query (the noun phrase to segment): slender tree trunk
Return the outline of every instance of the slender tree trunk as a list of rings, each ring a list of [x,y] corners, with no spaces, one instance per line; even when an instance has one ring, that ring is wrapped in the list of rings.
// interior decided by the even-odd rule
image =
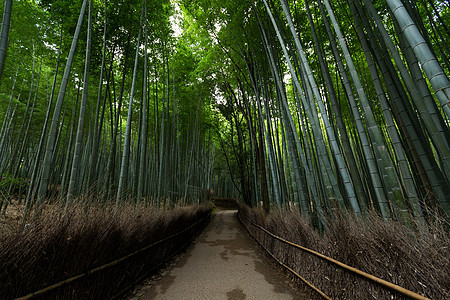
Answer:
[[[355,22],[357,31],[369,68],[377,95],[377,97],[383,110],[383,113],[385,120],[393,146],[399,168],[400,177],[405,187],[404,191],[405,197],[411,205],[414,216],[421,218],[422,214],[417,193],[408,163],[404,154],[402,145],[391,114],[389,109],[388,102],[378,75],[378,72],[371,55],[367,41],[362,29],[360,20],[358,16],[358,13],[353,1],[350,4],[350,8]],[[404,202],[403,197],[399,197],[396,205],[400,207],[400,212],[405,211],[406,205]]]
[[[362,144],[365,158],[366,158],[371,180],[375,191],[376,199],[377,203],[384,218],[391,218],[391,214],[390,207],[383,188],[381,177],[378,170],[376,161],[369,142],[360,114],[359,109],[356,103],[351,86],[341,59],[333,35],[332,37],[330,26],[321,2],[319,0],[319,8],[321,12],[333,50],[334,56],[337,61],[340,73],[342,77],[348,98],[351,104],[352,111]],[[359,80],[359,78],[342,34],[328,1],[324,0],[328,12],[342,49],[353,80],[357,87],[358,95],[360,95],[360,100],[364,102],[363,106],[369,110],[367,114],[371,114],[371,108],[367,104],[368,102]]]
[[[131,132],[132,112],[133,106],[136,77],[139,56],[140,40],[141,36],[142,20],[143,18],[141,13],[141,18],[140,22],[138,38],[137,42],[135,60],[133,72],[132,83],[132,87],[131,87],[129,103],[127,121],[123,151],[121,166],[120,171],[119,183],[117,192],[116,203],[116,208],[117,210],[122,201],[122,195],[125,184],[126,179],[129,166],[129,156],[130,148]]]
[[[367,211],[368,207],[368,201],[364,190],[364,186],[361,179],[356,162],[355,157],[352,151],[349,139],[344,122],[343,121],[340,107],[338,103],[335,88],[334,88],[328,65],[322,53],[321,43],[317,34],[309,7],[309,1],[305,0],[305,3],[309,21],[319,62],[328,92],[328,98],[331,102],[331,106],[335,115],[336,124],[339,130],[340,138],[348,166],[348,170],[350,174],[355,190],[359,205],[360,205],[363,211]]]
[[[80,109],[78,125],[75,143],[75,147],[74,152],[68,191],[67,196],[66,205],[66,209],[70,202],[73,197],[75,192],[80,181],[78,175],[80,164],[80,156],[82,149],[82,144],[85,116],[86,104],[88,96],[90,63],[91,49],[92,21],[92,0],[89,1],[88,19],[87,42],[85,60],[84,80],[83,85],[83,91]]]
[[[64,99],[69,78],[72,64],[80,32],[86,9],[87,0],[84,0],[81,9],[70,52],[67,61],[57,100],[49,133],[42,169],[42,178],[40,184],[38,195],[38,206],[42,203],[46,195],[48,186],[50,179],[50,173],[52,165],[52,159],[55,149],[58,126],[60,118],[62,106]]]
[[[289,107],[287,104],[287,100],[284,93],[280,92],[281,96],[281,101],[282,109],[286,110],[285,116],[288,118],[287,123],[288,132],[291,131],[294,139],[303,164],[303,167],[306,173],[307,179],[310,189],[312,195],[311,199],[315,205],[315,210],[317,214],[319,221],[319,227],[324,226],[326,229],[327,225],[322,209],[317,189],[315,185],[315,181],[312,173],[306,161],[306,159],[301,148],[301,144],[293,122]],[[263,39],[267,49],[266,53],[268,54],[269,62],[271,64],[271,68],[278,90],[283,91],[281,80],[279,73],[278,73],[271,49],[268,47],[268,43],[267,38],[264,32],[261,27]],[[267,2],[265,2],[267,8]]]
[[[100,131],[98,123],[100,110],[101,99],[103,83],[103,76],[105,67],[106,47],[107,14],[107,0],[105,0],[105,14],[103,32],[104,30],[103,37],[102,62],[101,63],[99,83],[98,91],[97,96],[97,104],[94,119],[95,119],[93,136],[92,137],[93,144],[93,148],[90,165],[89,178],[88,186],[91,186],[97,179],[97,167],[99,147],[99,143],[100,139],[99,132]],[[113,50],[114,52],[114,45]]]
[[[290,15],[290,11],[288,6],[286,0],[282,0],[281,3],[282,7],[289,24],[294,39],[298,54],[301,60],[302,66],[305,70],[308,79],[321,113],[322,121],[324,122],[329,141],[341,175],[343,180],[346,192],[353,211],[355,214],[360,214],[361,212],[351,180],[344,161],[340,148],[339,148],[335,134],[330,122],[324,105],[315,81],[305,55]],[[328,158],[328,156],[325,152],[325,157]],[[314,106],[310,109],[315,109],[315,104]],[[332,170],[327,171],[332,174]],[[312,104],[314,104],[313,100]]]
[[[425,41],[417,27],[409,15],[406,9],[400,0],[386,0],[395,18],[399,24],[401,30],[404,34],[416,56],[421,64],[422,68],[427,76],[444,111],[448,118],[450,118],[450,82],[432,52],[428,45]]]
[[[12,5],[13,1],[11,0],[5,0],[4,10],[1,28],[0,39],[0,82],[1,84],[1,79],[2,77],[5,64],[7,50],[8,44],[8,40],[10,24],[12,8]]]
[[[17,149],[26,142],[23,140],[22,136],[24,132],[27,119],[30,111],[30,107],[31,99],[33,94],[35,75],[35,59],[34,49],[33,51],[33,55],[32,74],[31,81],[28,98],[25,112],[21,126],[15,142],[13,148],[13,149]],[[17,158],[19,154],[19,151],[14,151],[12,157],[10,161],[9,170],[10,173],[13,173],[15,168]],[[19,156],[18,160],[20,161],[21,157]]]
[[[141,131],[140,144],[137,145],[142,148],[140,148],[140,161],[138,182],[137,201],[139,208],[142,204],[142,197],[144,189],[144,180],[146,172],[145,165],[146,165],[147,143],[148,138],[147,135],[147,121],[148,117],[147,108],[147,87],[148,77],[147,79],[148,71],[148,36],[147,5],[145,0],[144,1],[144,12],[145,18],[144,37],[145,39],[144,68],[142,101],[141,124]]]

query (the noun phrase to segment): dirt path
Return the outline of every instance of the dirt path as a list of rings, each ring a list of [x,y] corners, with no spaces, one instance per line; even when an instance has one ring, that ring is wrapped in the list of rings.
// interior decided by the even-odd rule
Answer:
[[[129,299],[261,299],[308,299],[307,293],[296,290],[289,284],[288,280],[274,264],[265,257],[257,247],[255,243],[242,228],[236,216],[236,211],[220,211],[201,235],[196,243],[183,255],[179,259],[170,270],[164,272],[160,278],[153,279],[149,284],[143,286],[135,292],[135,296]]]

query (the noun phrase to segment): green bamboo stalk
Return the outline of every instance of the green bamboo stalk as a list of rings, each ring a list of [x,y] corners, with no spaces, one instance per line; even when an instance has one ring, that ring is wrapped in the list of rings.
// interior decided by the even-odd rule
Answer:
[[[377,163],[371,149],[370,143],[365,130],[355,98],[339,54],[336,48],[335,41],[331,34],[328,21],[324,12],[322,2],[318,3],[324,20],[333,50],[334,55],[337,60],[341,75],[343,79],[347,95],[352,107],[352,111],[358,131],[363,147],[364,154],[366,158],[369,169],[370,177],[375,191],[376,201],[384,218],[391,218],[391,213],[388,201],[384,193],[384,189],[382,184],[382,180],[377,167]],[[371,137],[377,140],[372,142],[373,148],[383,147],[383,143],[380,140],[378,129],[373,119],[373,114],[353,63],[350,53],[328,0],[323,0],[331,20],[345,59],[349,68],[351,76],[355,85],[360,100],[364,108],[363,110],[367,119],[366,121],[371,123],[368,126],[369,132],[372,132]]]
[[[327,224],[325,220],[324,214],[322,210],[319,198],[317,189],[314,183],[315,181],[311,172],[307,164],[306,159],[303,153],[298,135],[293,122],[289,107],[287,104],[287,100],[284,93],[280,93],[282,101],[281,100],[282,108],[286,111],[285,115],[288,119],[287,120],[288,127],[292,132],[293,137],[302,161],[304,170],[305,170],[308,181],[309,187],[312,195],[311,199],[315,204],[316,212],[318,217],[320,221],[321,226],[327,227]],[[264,31],[260,30],[263,34],[263,39],[266,45],[269,61],[271,65],[272,72],[279,91],[282,91],[281,80],[279,74],[276,70],[276,65],[274,61],[273,55],[271,51],[268,47],[268,43]],[[267,2],[264,0],[267,9],[270,10],[268,7]]]
[[[148,117],[147,108],[147,92],[148,58],[148,32],[147,9],[147,5],[145,0],[144,1],[144,11],[145,19],[144,36],[145,40],[144,57],[144,82],[142,100],[141,126],[140,149],[140,162],[138,182],[137,203],[139,207],[142,205],[142,198],[144,187],[144,181],[146,170],[145,168],[147,152],[147,122]]]
[[[370,0],[364,0],[365,5],[369,13],[376,23],[382,37],[393,58],[405,84],[409,91],[411,97],[422,119],[429,134],[432,139],[437,150],[444,161],[447,170],[450,163],[450,154],[448,146],[449,142],[445,135],[445,130],[438,119],[442,118],[436,110],[434,100],[429,94],[427,84],[420,79],[416,84],[413,79],[394,44],[393,43],[373,5]],[[417,72],[421,73],[414,64],[410,64],[410,69],[417,79]],[[409,51],[414,50],[410,44],[405,50],[407,58],[410,57]],[[402,32],[402,28],[398,28],[397,32]],[[441,77],[441,81],[443,76],[437,75],[436,76]],[[407,60],[411,62],[411,57]],[[448,113],[445,108],[444,106],[444,111]],[[436,92],[436,96],[443,98],[439,96]],[[443,102],[440,98],[439,101]]]
[[[2,21],[0,37],[0,82],[1,84],[1,79],[2,77],[5,64],[8,42],[9,31],[11,18],[12,9],[12,5],[13,1],[11,0],[5,0],[4,11]]]
[[[434,55],[415,24],[408,13],[406,9],[400,0],[386,0],[395,18],[400,25],[400,29],[404,34],[416,56],[421,64],[422,68],[427,76],[444,111],[447,117],[450,118],[450,84],[449,80],[442,69]]]
[[[413,180],[403,149],[400,137],[395,126],[394,121],[390,112],[388,102],[381,83],[378,74],[375,64],[371,56],[368,44],[365,37],[358,14],[358,13],[353,1],[350,4],[350,8],[356,25],[357,33],[363,49],[373,81],[377,96],[383,111],[383,113],[395,153],[397,160],[397,164],[399,167],[399,174],[405,188],[404,187],[405,198],[408,199],[411,204],[412,210],[414,215],[420,218],[422,214],[417,192]],[[406,207],[406,203],[401,197],[397,204],[402,212]],[[366,25],[366,30],[370,30]]]
[[[321,43],[317,34],[309,7],[309,1],[305,0],[306,9],[313,37],[315,47],[319,62],[320,67],[325,80],[325,84],[328,91],[328,98],[331,102],[331,106],[335,115],[336,126],[339,128],[340,139],[348,167],[348,171],[350,174],[350,181],[352,181],[357,199],[362,211],[367,211],[367,205],[368,201],[365,193],[364,188],[351,147],[345,125],[342,116],[340,107],[337,101],[336,91],[333,84],[329,68],[322,53],[322,50],[320,46]]]
[[[88,185],[91,186],[93,182],[97,180],[97,168],[100,136],[99,131],[100,131],[98,122],[99,122],[98,118],[100,110],[101,98],[102,92],[104,71],[105,67],[106,49],[107,39],[106,41],[107,23],[107,5],[108,1],[105,0],[104,6],[105,10],[104,13],[105,15],[104,20],[103,33],[103,37],[102,60],[100,70],[99,84],[97,96],[97,103],[96,110],[94,118],[95,118],[93,139],[93,150],[91,158],[89,176],[89,181]],[[103,103],[103,108],[105,108],[104,105]],[[105,97],[106,100],[106,94]]]
[[[130,147],[131,131],[132,113],[134,97],[135,90],[136,76],[137,68],[138,64],[140,43],[141,33],[143,18],[142,19],[143,10],[142,10],[140,22],[139,31],[137,42],[134,67],[133,71],[132,84],[130,95],[128,111],[127,122],[123,150],[121,166],[120,170],[119,183],[117,191],[116,202],[116,209],[118,209],[121,204],[122,200],[122,193],[125,186],[125,183],[129,166],[129,157]]]
[[[42,168],[42,177],[40,183],[38,195],[38,205],[41,205],[47,192],[48,185],[50,182],[50,176],[52,164],[52,159],[55,149],[58,126],[60,118],[62,106],[64,99],[72,65],[75,52],[86,8],[87,0],[84,0],[81,9],[77,25],[72,42],[64,73],[55,107],[49,134]]]
[[[91,49],[92,23],[92,0],[89,1],[88,18],[87,43],[86,48],[85,60],[84,75],[83,90],[80,108],[79,118],[74,150],[73,159],[66,202],[66,209],[74,196],[75,192],[80,181],[78,175],[80,164],[80,155],[81,151],[85,118],[86,103],[88,97],[90,66],[91,53]]]

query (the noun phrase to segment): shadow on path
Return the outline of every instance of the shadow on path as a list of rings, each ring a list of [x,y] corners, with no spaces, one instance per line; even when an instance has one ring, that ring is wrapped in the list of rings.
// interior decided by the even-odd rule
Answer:
[[[288,280],[274,264],[266,258],[256,246],[255,242],[250,238],[240,225],[235,211],[226,210],[217,212],[215,217],[200,236],[197,241],[174,265],[172,269],[164,272],[159,278],[155,279],[149,284],[140,288],[132,299],[261,299],[308,299],[308,293],[296,289],[291,286]]]

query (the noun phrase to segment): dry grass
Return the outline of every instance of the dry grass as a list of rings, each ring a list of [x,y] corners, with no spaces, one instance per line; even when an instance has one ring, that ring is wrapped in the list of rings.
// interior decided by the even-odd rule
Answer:
[[[329,220],[330,228],[322,237],[314,231],[298,212],[275,212],[267,214],[261,210],[241,206],[240,211],[258,224],[279,236],[305,247],[312,249],[344,263],[432,299],[450,299],[450,279],[448,275],[450,255],[449,249],[450,239],[447,224],[438,222],[425,226],[421,224],[415,224],[415,231],[392,221],[385,221],[374,215],[363,218],[341,214]],[[250,225],[251,229],[259,241],[282,261],[334,299],[404,299],[404,296],[381,287],[357,275],[352,274],[319,258],[270,238]]]
[[[113,208],[94,206],[87,208],[79,208],[69,209],[70,213],[62,214],[55,209],[46,209],[42,215],[19,230],[0,231],[0,299],[10,299],[25,295],[118,259],[163,238],[183,230],[210,213],[212,207],[206,206],[179,208],[164,211],[152,208],[140,209],[133,207],[127,207],[115,212]],[[134,256],[112,268],[93,274],[45,294],[41,299],[109,299],[134,283],[152,268],[158,265],[180,248],[193,237],[200,227],[196,226],[183,234],[173,239]]]

